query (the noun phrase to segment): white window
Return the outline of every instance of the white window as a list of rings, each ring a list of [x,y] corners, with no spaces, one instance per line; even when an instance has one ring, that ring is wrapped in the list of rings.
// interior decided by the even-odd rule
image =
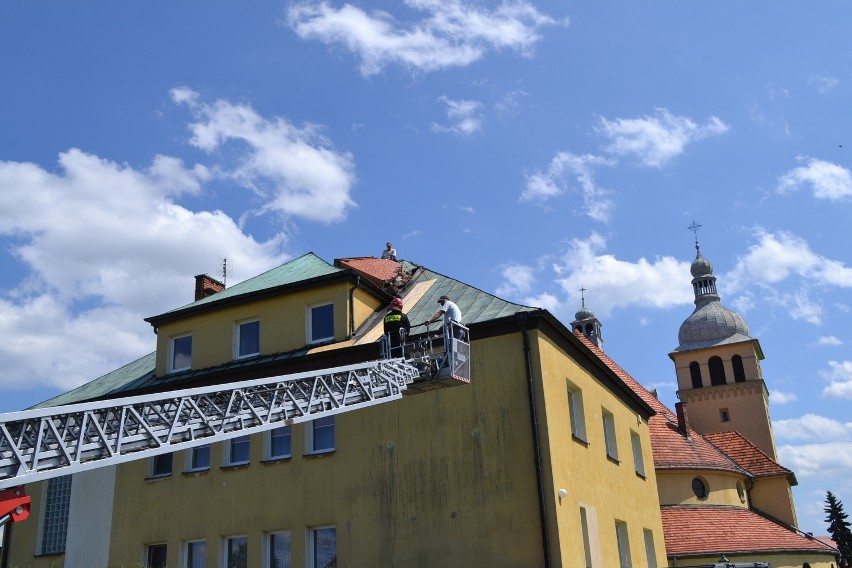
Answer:
[[[226,466],[241,465],[248,464],[250,460],[250,435],[240,436],[241,437],[232,438],[226,442],[225,463]]]
[[[330,568],[337,565],[336,542],[336,528],[332,526],[330,527],[317,527],[308,529],[308,546],[307,548],[309,561],[308,564],[311,568]]]
[[[654,541],[653,532],[648,529],[643,529],[647,564],[648,568],[658,568],[656,553],[654,545]]]
[[[626,522],[616,520],[615,524],[617,543],[619,558],[619,564],[620,568],[632,568],[632,562],[630,554],[630,549]]]
[[[72,479],[71,475],[48,479],[42,519],[41,536],[39,549],[41,554],[59,554],[65,552],[70,506]]]
[[[224,539],[223,544],[223,561],[222,566],[225,568],[248,568],[247,555],[247,536],[234,536]]]
[[[311,422],[306,429],[306,449],[307,453],[321,453],[333,451],[335,448],[335,432],[334,415],[316,419]]]
[[[202,540],[185,542],[183,567],[188,568],[206,568],[206,541]]]
[[[644,460],[642,450],[641,440],[639,434],[631,430],[631,440],[634,463],[636,473],[644,478],[645,477]]]
[[[173,453],[167,453],[165,454],[160,454],[152,457],[150,461],[149,473],[149,477],[153,478],[162,477],[166,477],[172,475],[173,467]]]
[[[334,340],[334,329],[333,304],[329,303],[315,306],[309,307],[308,327],[308,343],[316,343]]]
[[[166,568],[167,564],[167,544],[156,544],[148,545],[146,551],[146,561],[145,568]]]
[[[168,371],[173,372],[189,369],[191,368],[192,342],[192,337],[190,334],[171,338],[170,342]]]
[[[265,536],[265,543],[263,568],[291,568],[291,536],[289,531],[281,531],[269,533]]]
[[[235,358],[239,359],[254,356],[260,354],[260,324],[259,320],[240,322],[236,325],[235,334]]]
[[[277,459],[288,458],[292,456],[291,431],[291,426],[288,425],[271,430],[266,433],[265,442],[265,459]]]
[[[208,470],[210,466],[211,445],[206,445],[195,447],[187,451],[187,458],[186,471],[192,472]]]
[[[602,408],[603,426],[607,456],[613,460],[618,461],[618,454],[615,430],[614,416],[609,412]]]
[[[569,382],[567,387],[569,410],[569,417],[572,435],[580,441],[587,442],[587,440],[582,391],[574,385]]]

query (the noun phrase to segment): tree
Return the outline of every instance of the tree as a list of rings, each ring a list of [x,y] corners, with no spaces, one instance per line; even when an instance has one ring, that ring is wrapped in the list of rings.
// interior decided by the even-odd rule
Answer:
[[[848,516],[844,511],[842,503],[830,492],[827,492],[826,503],[824,511],[827,515],[825,520],[828,524],[828,531],[837,545],[843,559],[852,563],[852,530],[850,530],[850,523],[846,520]]]

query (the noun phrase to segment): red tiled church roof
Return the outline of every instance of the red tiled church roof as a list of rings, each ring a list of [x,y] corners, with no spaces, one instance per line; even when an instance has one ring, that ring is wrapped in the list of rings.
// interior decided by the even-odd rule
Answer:
[[[580,332],[575,332],[575,336],[585,345],[631,389],[658,413],[649,419],[649,428],[655,469],[702,469],[730,471],[744,475],[748,473],[702,436],[690,428],[687,428],[688,436],[679,429],[676,415]]]
[[[753,477],[762,477],[785,476],[789,477],[793,485],[796,485],[794,473],[790,470],[780,465],[737,431],[724,432],[705,434],[704,437],[730,457],[739,465],[749,472]]]
[[[744,508],[733,506],[690,505],[662,506],[661,508],[666,550],[669,557],[717,554],[720,550],[727,554],[732,554],[802,551],[824,551],[831,554],[835,550],[818,539],[800,534]]]

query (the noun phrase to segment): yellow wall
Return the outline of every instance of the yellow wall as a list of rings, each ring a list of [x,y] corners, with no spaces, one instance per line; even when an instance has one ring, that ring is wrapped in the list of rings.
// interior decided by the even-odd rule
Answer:
[[[787,477],[757,478],[750,492],[751,501],[753,506],[793,526],[798,526],[793,500],[792,492]]]
[[[157,362],[156,371],[158,376],[166,374],[170,340],[179,335],[192,333],[192,369],[198,369],[224,364],[234,359],[235,323],[253,319],[260,319],[260,355],[284,352],[303,347],[307,344],[307,307],[330,302],[334,303],[334,330],[336,342],[345,339],[349,333],[349,291],[352,285],[346,281],[307,290],[296,292],[212,311],[160,325],[157,332]],[[356,318],[365,318],[372,312],[371,305],[379,306],[377,300],[370,301],[365,292],[359,290],[356,294],[355,310]]]
[[[175,561],[182,540],[200,538],[208,540],[208,566],[215,566],[221,536],[248,534],[250,565],[257,565],[263,531],[291,529],[294,566],[304,566],[306,526],[336,525],[340,562],[363,566],[541,566],[542,555],[525,379],[520,337],[516,334],[475,342],[472,351],[473,384],[410,396],[398,401],[336,416],[336,452],[327,456],[303,457],[304,425],[293,426],[293,459],[272,464],[260,464],[262,435],[252,439],[252,464],[235,470],[220,470],[221,448],[214,447],[211,470],[207,474],[177,475],[161,481],[145,482],[146,462],[133,462],[118,467],[110,555],[113,564],[138,562],[145,543],[167,542],[170,564]]]
[[[543,374],[543,388],[537,384],[543,445],[547,450],[544,461],[546,496],[556,514],[551,516],[552,540],[560,545],[558,566],[581,566],[584,556],[580,517],[580,506],[594,510],[598,531],[589,540],[599,540],[602,563],[598,567],[618,566],[615,520],[627,523],[632,562],[634,566],[647,566],[643,529],[652,531],[658,566],[665,566],[665,550],[648,424],[601,383],[569,357],[546,336],[533,331],[533,358],[536,375]],[[568,381],[582,391],[587,445],[573,439],[569,420]],[[607,457],[603,428],[602,407],[614,416],[619,462],[614,462]],[[639,435],[642,448],[645,477],[637,475],[632,451],[631,430]],[[567,497],[560,499],[557,494],[562,487],[568,491]]]
[[[768,562],[772,568],[802,568],[806,561],[813,568],[837,568],[837,562],[831,554],[787,554],[769,553],[759,555],[741,555],[727,554],[728,559],[732,562],[743,563]],[[683,559],[678,559],[676,564],[671,562],[670,566],[686,567],[712,564],[718,561],[720,555],[716,554],[711,556]]]
[[[748,495],[744,504],[740,499],[737,489],[737,483],[744,483],[744,477],[734,473],[718,472],[711,470],[694,471],[690,470],[657,470],[657,484],[659,493],[660,505],[729,505],[748,508]],[[692,489],[692,480],[696,477],[701,477],[707,484],[709,491],[707,499],[701,500],[696,497]]]

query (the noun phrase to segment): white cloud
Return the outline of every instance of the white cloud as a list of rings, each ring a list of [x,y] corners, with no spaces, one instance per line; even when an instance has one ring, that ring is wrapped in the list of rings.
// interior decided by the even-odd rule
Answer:
[[[852,288],[852,268],[847,267],[841,262],[825,258],[813,252],[805,240],[784,230],[773,234],[757,228],[756,233],[757,243],[749,247],[745,254],[738,258],[733,270],[722,278],[726,291],[745,294],[753,304],[759,298],[764,301],[770,298],[773,303],[786,309],[793,318],[820,325],[824,310],[820,303],[810,298],[809,292],[813,287],[830,286]],[[794,278],[798,279],[800,289],[790,292],[776,290],[774,285]],[[755,288],[760,288],[760,293],[755,295]]]
[[[686,145],[695,141],[724,133],[728,130],[728,126],[714,115],[702,126],[687,117],[673,115],[666,108],[658,108],[655,116],[644,116],[632,119],[618,118],[611,121],[600,116],[596,131],[610,141],[605,147],[606,151],[619,156],[635,156],[643,165],[660,168],[676,156],[684,153]]]
[[[795,402],[798,398],[795,393],[790,393],[779,391],[772,391],[770,394],[770,401],[774,404],[782,405],[787,404],[791,402]]]
[[[503,267],[501,271],[503,282],[496,290],[496,294],[501,297],[512,299],[529,293],[535,281],[535,273],[532,267],[520,264],[512,263]]]
[[[804,477],[819,476],[822,480],[837,476],[840,479],[848,479],[848,473],[852,468],[852,442],[837,441],[818,444],[792,445],[782,445],[778,447],[779,462],[796,472],[797,477]]]
[[[833,163],[808,157],[799,157],[799,161],[805,162],[805,165],[790,170],[780,178],[777,188],[779,193],[785,193],[809,187],[817,199],[839,200],[849,198],[852,194],[852,173],[849,169]]]
[[[330,142],[320,135],[318,126],[312,125],[297,127],[280,117],[269,120],[262,117],[251,106],[219,100],[211,104],[202,103],[199,96],[189,89],[181,88],[172,90],[172,98],[177,103],[187,105],[198,121],[190,125],[192,144],[208,153],[220,150],[230,141],[238,141],[246,144],[250,151],[237,160],[236,165],[220,167],[222,174],[253,190],[265,200],[263,209],[315,221],[330,222],[343,220],[349,207],[355,206],[349,194],[355,182],[354,163],[351,154],[335,151]]]
[[[0,303],[0,335],[9,339],[0,346],[5,371],[0,377],[0,388],[47,386],[66,389],[96,377],[154,349],[155,338],[151,328],[142,318],[192,301],[194,274],[214,273],[222,256],[232,260],[234,282],[260,272],[287,259],[278,252],[284,240],[282,234],[262,243],[243,233],[233,220],[220,211],[191,211],[175,202],[184,193],[199,194],[210,175],[209,169],[198,165],[188,167],[175,158],[156,156],[148,168],[136,169],[73,149],[59,155],[59,168],[54,172],[32,163],[0,162],[0,234],[11,238],[13,255],[30,271],[13,290],[4,290]]]
[[[556,20],[539,12],[533,4],[522,0],[504,1],[492,9],[458,0],[408,0],[404,2],[410,9],[424,13],[424,19],[410,23],[398,21],[387,11],[366,12],[359,7],[347,3],[338,9],[325,2],[299,2],[292,5],[287,11],[287,23],[300,38],[318,40],[327,44],[341,45],[360,58],[360,72],[365,76],[376,74],[389,64],[400,64],[421,71],[433,71],[445,68],[466,66],[482,58],[490,50],[510,49],[524,56],[531,56],[534,46],[541,38],[539,31],[542,27],[557,24]]]
[[[481,102],[469,100],[454,100],[442,95],[438,100],[446,105],[446,113],[450,123],[449,125],[443,125],[435,123],[432,124],[432,130],[439,132],[447,132],[465,136],[470,135],[479,130],[482,125],[482,118],[478,113],[482,106]]]
[[[852,423],[845,423],[829,418],[809,413],[798,418],[777,420],[772,423],[774,433],[779,439],[802,440],[821,440],[832,439],[832,441],[840,441],[852,439]],[[777,402],[773,397],[771,402]]]
[[[571,241],[569,250],[553,266],[554,272],[559,276],[556,281],[566,295],[564,310],[570,316],[580,304],[580,287],[586,288],[586,303],[600,317],[607,315],[617,308],[636,307],[668,308],[691,303],[694,299],[691,288],[684,284],[689,282],[689,263],[680,261],[672,257],[660,257],[650,261],[642,257],[634,262],[620,260],[611,255],[603,253],[606,243],[603,237],[595,233],[587,239],[575,239]]]
[[[823,396],[831,398],[837,398],[852,399],[852,361],[833,361],[828,361],[829,369],[820,372],[821,376],[832,381],[822,391]]]
[[[596,167],[613,165],[612,161],[605,158],[588,154],[580,155],[560,151],[553,159],[546,171],[539,171],[527,176],[526,187],[520,196],[519,202],[534,202],[541,205],[546,203],[549,199],[570,191],[575,188],[583,196],[583,213],[595,220],[604,222],[608,221],[613,204],[608,197],[609,191],[598,186],[595,180],[594,173]],[[570,183],[567,178],[572,178]]]
[[[823,346],[823,345],[830,346],[838,346],[843,344],[841,340],[836,337],[832,335],[833,336],[822,336],[817,339],[817,344]]]
[[[836,77],[826,74],[818,74],[810,76],[809,83],[815,87],[820,94],[826,94],[835,88],[840,82]]]

